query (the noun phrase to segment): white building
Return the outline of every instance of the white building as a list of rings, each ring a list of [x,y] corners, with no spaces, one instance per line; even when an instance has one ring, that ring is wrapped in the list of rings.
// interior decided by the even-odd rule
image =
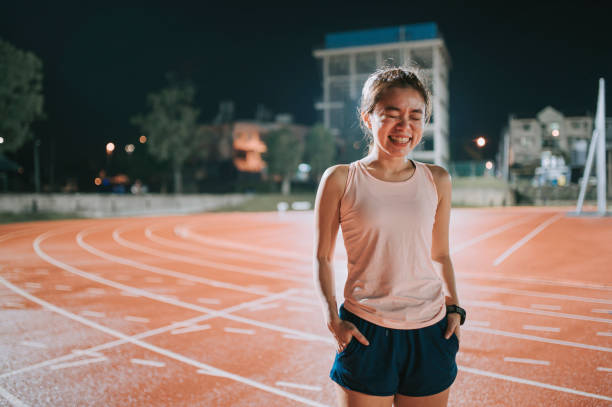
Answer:
[[[432,94],[432,118],[425,128],[423,140],[410,156],[417,160],[447,166],[449,159],[449,121],[448,110],[449,98],[448,83],[450,64],[450,58],[447,49],[435,23],[424,23],[375,29],[327,34],[325,38],[325,49],[314,50],[314,56],[320,60],[322,75],[322,101],[315,104],[315,108],[320,111],[323,123],[337,135],[341,149],[340,160],[347,162],[362,156],[366,146],[359,125],[357,110],[362,87],[368,76],[378,68],[384,65],[396,65],[416,64],[421,68]]]

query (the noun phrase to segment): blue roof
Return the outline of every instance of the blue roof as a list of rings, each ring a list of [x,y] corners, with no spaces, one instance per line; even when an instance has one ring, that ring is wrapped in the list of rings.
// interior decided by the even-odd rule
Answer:
[[[326,34],[325,39],[325,49],[381,44],[397,42],[422,40],[439,38],[437,24],[431,22],[417,24],[405,25],[373,29]]]

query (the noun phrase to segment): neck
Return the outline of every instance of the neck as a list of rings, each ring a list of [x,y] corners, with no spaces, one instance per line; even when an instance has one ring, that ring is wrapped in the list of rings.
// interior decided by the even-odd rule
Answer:
[[[412,162],[405,156],[395,157],[390,156],[381,151],[375,146],[371,152],[364,158],[361,160],[366,164],[375,167],[386,173],[394,173],[402,171],[413,166]]]

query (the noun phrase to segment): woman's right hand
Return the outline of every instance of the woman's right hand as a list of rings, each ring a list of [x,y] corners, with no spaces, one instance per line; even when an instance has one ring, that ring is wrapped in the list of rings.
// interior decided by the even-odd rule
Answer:
[[[353,337],[365,346],[369,346],[369,342],[366,338],[357,328],[354,324],[349,321],[338,319],[329,323],[328,322],[328,327],[335,339],[337,343],[337,351],[338,353],[342,352],[346,348]]]

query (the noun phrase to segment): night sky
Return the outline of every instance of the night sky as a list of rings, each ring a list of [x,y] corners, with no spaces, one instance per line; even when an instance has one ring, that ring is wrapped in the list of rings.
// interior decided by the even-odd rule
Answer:
[[[451,54],[450,91],[450,119],[451,159],[468,159],[463,146],[479,134],[491,139],[484,158],[493,158],[497,150],[497,138],[509,115],[532,116],[548,104],[571,116],[595,112],[598,77],[607,77],[609,90],[612,84],[612,8],[603,1],[545,2],[483,2],[405,2],[401,3],[355,2],[301,2],[297,3],[227,2],[232,6],[210,5],[206,2],[99,2],[96,7],[78,2],[22,1],[2,2],[0,6],[0,36],[18,48],[34,52],[44,64],[45,119],[33,127],[43,143],[43,174],[48,170],[50,146],[55,144],[56,182],[60,184],[71,174],[88,174],[103,166],[105,158],[104,147],[108,140],[122,145],[136,141],[139,134],[128,118],[146,110],[145,95],[164,86],[166,72],[176,72],[179,78],[191,79],[197,87],[201,122],[213,120],[221,100],[234,100],[238,119],[252,119],[259,102],[275,113],[292,113],[296,122],[311,125],[317,118],[313,103],[321,98],[320,74],[312,51],[323,46],[325,33],[436,21]],[[31,143],[15,156],[28,172],[32,164]],[[607,117],[612,110],[608,89]]]

